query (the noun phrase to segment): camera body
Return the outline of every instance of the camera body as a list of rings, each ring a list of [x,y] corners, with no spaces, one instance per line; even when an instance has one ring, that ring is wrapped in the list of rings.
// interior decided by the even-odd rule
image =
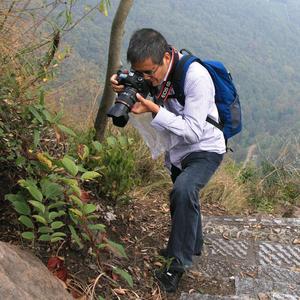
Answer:
[[[118,74],[117,80],[120,85],[124,85],[125,87],[123,91],[119,93],[115,101],[115,104],[111,107],[107,113],[107,116],[112,117],[114,126],[123,127],[127,124],[129,118],[128,114],[131,110],[132,106],[136,103],[137,99],[136,97],[136,93],[140,93],[145,99],[147,97],[150,91],[150,86],[148,81],[146,81],[141,73],[134,71],[120,71],[116,74]]]

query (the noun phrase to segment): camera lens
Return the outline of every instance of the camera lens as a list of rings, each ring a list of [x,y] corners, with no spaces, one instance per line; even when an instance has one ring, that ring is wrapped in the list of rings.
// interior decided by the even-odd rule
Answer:
[[[114,125],[120,127],[124,127],[127,123],[129,119],[128,113],[129,113],[131,108],[134,104],[136,101],[136,94],[137,90],[133,88],[129,87],[125,87],[125,89],[123,92],[119,93],[117,98],[113,107],[111,107],[107,114],[110,117],[112,117]]]
[[[124,127],[127,123],[129,119],[128,112],[129,114],[129,108],[125,105],[123,103],[119,103],[117,102],[111,107],[107,114],[107,116],[112,117],[113,123],[116,126],[120,127]]]

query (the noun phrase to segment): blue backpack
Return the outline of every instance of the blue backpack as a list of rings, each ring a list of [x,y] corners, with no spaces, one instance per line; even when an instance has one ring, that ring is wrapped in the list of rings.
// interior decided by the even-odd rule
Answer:
[[[188,55],[184,55],[177,64],[173,79],[173,86],[176,97],[180,104],[184,106],[185,102],[184,85],[186,73],[191,63],[196,61],[206,68],[210,75],[213,81],[215,89],[215,101],[218,111],[220,120],[219,123],[208,116],[206,120],[208,122],[220,129],[223,133],[226,141],[233,136],[240,132],[242,128],[241,112],[241,108],[238,94],[233,82],[230,74],[222,63],[217,61],[203,61],[193,55],[188,51],[182,48],[181,53],[184,51],[188,53]]]

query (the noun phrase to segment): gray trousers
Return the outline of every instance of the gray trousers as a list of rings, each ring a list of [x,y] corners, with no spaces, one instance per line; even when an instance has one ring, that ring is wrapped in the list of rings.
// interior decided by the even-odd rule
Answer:
[[[192,153],[185,158],[182,162],[182,170],[181,170],[172,165],[171,176],[174,185],[170,195],[171,230],[167,247],[168,257],[173,258],[170,268],[172,270],[183,271],[192,265],[192,256],[201,254],[203,244],[203,240],[201,216],[199,200],[199,192],[208,182],[211,177],[217,169],[223,159],[223,155],[212,152],[201,151]]]

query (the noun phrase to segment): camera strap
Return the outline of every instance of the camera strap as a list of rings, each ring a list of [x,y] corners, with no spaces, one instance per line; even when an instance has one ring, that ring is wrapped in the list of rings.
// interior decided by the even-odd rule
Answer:
[[[168,75],[166,80],[163,82],[159,92],[157,96],[154,97],[155,101],[158,105],[163,105],[163,103],[167,100],[170,93],[172,89],[172,84],[175,71],[175,69],[179,60],[179,55],[177,50],[173,48],[172,47],[172,51],[171,56],[172,56],[170,64],[171,64],[171,67]]]

